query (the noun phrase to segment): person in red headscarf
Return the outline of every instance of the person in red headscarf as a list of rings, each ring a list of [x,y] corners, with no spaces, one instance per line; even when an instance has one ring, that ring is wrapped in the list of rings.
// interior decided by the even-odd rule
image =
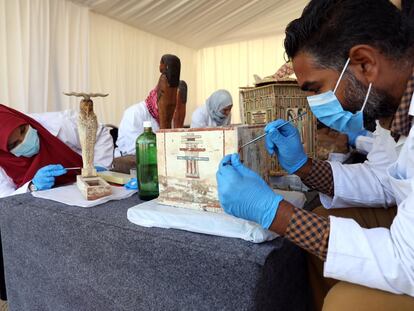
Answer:
[[[79,171],[74,170],[68,171],[64,168],[82,166],[81,149],[76,147],[79,143],[76,126],[75,114],[68,111],[36,114],[32,117],[0,104],[0,122],[1,126],[0,137],[0,197],[25,192],[29,189],[34,190],[45,190],[57,185],[61,185],[74,182]],[[112,162],[113,154],[113,143],[108,129],[104,130],[100,128],[98,134],[97,143],[107,156],[104,162],[100,151],[98,155],[100,161],[99,165],[106,167]]]
[[[82,166],[81,149],[76,126],[77,113],[69,110],[60,112],[50,112],[28,116],[13,109],[0,104],[0,197],[26,192],[30,187],[34,190],[45,190],[57,185],[75,182],[76,176],[80,171],[68,170],[64,168]],[[113,141],[108,128],[99,125],[96,139],[94,162],[98,170],[111,165],[113,158]],[[0,300],[7,300],[6,290],[4,278],[3,262],[0,237]]]

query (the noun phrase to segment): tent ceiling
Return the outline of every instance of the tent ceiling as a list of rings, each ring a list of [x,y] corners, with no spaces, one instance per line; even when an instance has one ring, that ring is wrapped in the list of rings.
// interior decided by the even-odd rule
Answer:
[[[71,0],[74,2],[88,7],[95,12],[121,21],[145,31],[195,49],[231,42],[246,40],[284,33],[285,26],[293,19],[299,17],[304,7],[309,0],[155,0]]]

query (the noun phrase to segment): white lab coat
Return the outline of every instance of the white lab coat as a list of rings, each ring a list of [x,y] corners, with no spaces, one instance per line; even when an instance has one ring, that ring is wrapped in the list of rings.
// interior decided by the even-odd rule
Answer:
[[[81,154],[81,149],[77,127],[77,120],[78,114],[76,111],[66,110],[67,111],[32,114],[30,116],[37,121],[49,131],[53,135],[58,138],[67,145],[74,151],[79,154]],[[113,141],[108,129],[101,124],[100,123],[97,132],[97,138],[95,146],[94,164],[100,166],[107,168],[111,167],[113,159]],[[0,167],[0,198],[21,193],[27,193],[29,182],[17,189],[13,181],[6,173],[3,168]]]
[[[327,257],[324,267],[324,276],[346,281],[399,294],[406,294],[414,296],[414,126],[412,127],[408,137],[403,137],[396,143],[388,139],[389,132],[377,126],[377,130],[374,134],[375,142],[369,157],[372,164],[358,164],[347,170],[344,165],[332,162],[334,177],[335,197],[332,202],[342,204],[346,201],[359,205],[384,206],[396,203],[399,207],[390,229],[383,228],[363,229],[354,220],[330,216],[330,234]],[[411,103],[410,114],[414,116],[414,98]],[[375,167],[374,162],[380,167]]]
[[[372,150],[374,142],[374,138],[373,133],[369,132],[369,134],[365,136],[363,136],[361,135],[356,138],[355,143],[355,149],[359,152],[363,154],[367,154]]]
[[[191,128],[201,128],[212,127],[216,127],[218,126],[216,122],[212,119],[208,113],[206,106],[207,105],[203,105],[195,110],[192,115],[191,126]],[[228,118],[228,123],[223,125],[221,126],[225,126],[230,124],[231,118]]]
[[[372,151],[373,146],[375,139],[374,141],[374,136],[372,132],[368,132],[365,136],[361,135],[356,137],[355,144],[355,150],[362,154],[368,155],[367,154]],[[350,151],[348,153],[344,154],[345,153],[330,153],[328,157],[328,161],[332,161],[344,163],[351,155]]]
[[[157,121],[151,116],[144,101],[138,103],[131,106],[125,110],[120,124],[118,132],[117,147],[115,151],[115,156],[128,155],[134,155],[136,152],[136,140],[139,135],[143,133],[144,130],[143,125],[143,121],[151,121],[152,126],[152,130],[154,133],[159,130],[159,125]]]
[[[389,130],[383,129],[377,122],[377,128],[373,134],[371,150],[367,155],[367,159],[364,163],[352,164],[342,164],[336,161],[329,161],[333,172],[334,186],[334,198],[320,193],[321,204],[326,208],[366,207],[378,207],[391,206],[395,205],[395,200],[394,191],[391,186],[386,171],[387,167],[396,161],[406,138],[401,138],[397,144],[390,134]]]

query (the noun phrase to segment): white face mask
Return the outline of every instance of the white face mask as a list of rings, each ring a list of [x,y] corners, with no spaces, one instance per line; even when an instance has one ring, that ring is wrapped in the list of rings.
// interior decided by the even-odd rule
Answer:
[[[361,110],[356,113],[355,114],[349,111],[345,111],[336,96],[335,93],[341,80],[350,61],[349,57],[346,63],[336,84],[334,91],[329,91],[316,95],[307,97],[308,103],[313,113],[317,119],[327,126],[341,132],[357,132],[364,129],[363,118],[363,111],[367,102],[371,89],[372,83],[369,84],[368,90],[363,104]]]
[[[18,145],[11,150],[9,151],[13,154],[18,157],[22,156],[27,157],[31,157],[39,152],[40,147],[39,138],[37,131],[37,130],[33,129],[29,124],[29,127],[25,136],[24,140]]]

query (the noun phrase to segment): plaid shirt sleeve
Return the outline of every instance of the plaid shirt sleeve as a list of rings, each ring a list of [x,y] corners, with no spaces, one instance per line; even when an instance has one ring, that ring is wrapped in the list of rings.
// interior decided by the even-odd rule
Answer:
[[[324,261],[326,260],[329,238],[330,226],[329,219],[324,217],[319,216],[311,212],[302,209],[294,208],[294,212],[291,218],[285,233],[285,237],[300,247],[317,256]]]
[[[332,169],[328,161],[317,160],[315,158],[312,162],[312,167],[310,172],[308,176],[302,180],[305,185],[312,189],[325,194],[331,197],[335,196],[334,195],[334,187],[333,174]]]

